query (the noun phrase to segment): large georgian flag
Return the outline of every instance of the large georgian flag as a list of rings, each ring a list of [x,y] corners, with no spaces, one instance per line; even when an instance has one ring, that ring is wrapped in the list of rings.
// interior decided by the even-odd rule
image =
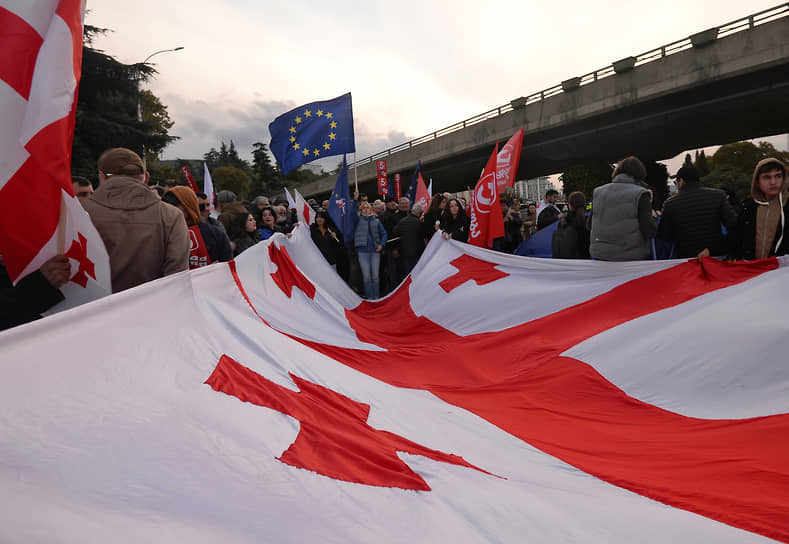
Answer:
[[[495,253],[435,236],[409,278],[385,300],[361,301],[327,266],[304,225],[289,238],[279,234],[241,254],[240,259],[170,276],[0,334],[0,542],[640,542],[755,543],[789,539],[789,385],[787,307],[781,295],[789,281],[789,261],[772,259],[749,264],[674,261],[618,263],[530,259]]]
[[[11,278],[15,282],[39,268],[46,261],[57,254],[65,254],[71,261],[71,279],[61,290],[66,297],[59,309],[94,299],[109,293],[111,289],[109,262],[103,243],[73,191],[70,172],[72,143],[82,51],[82,23],[85,5],[82,0],[0,0],[0,234],[0,253]]]

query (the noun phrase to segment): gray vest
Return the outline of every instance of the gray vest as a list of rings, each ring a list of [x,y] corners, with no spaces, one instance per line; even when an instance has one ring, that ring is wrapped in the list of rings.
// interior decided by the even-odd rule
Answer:
[[[595,189],[593,195],[593,205],[590,252],[592,257],[599,260],[614,261],[642,260],[651,258],[651,249],[649,241],[642,235],[638,220],[638,203],[641,197],[647,190],[636,184],[631,176],[619,174],[612,182]]]

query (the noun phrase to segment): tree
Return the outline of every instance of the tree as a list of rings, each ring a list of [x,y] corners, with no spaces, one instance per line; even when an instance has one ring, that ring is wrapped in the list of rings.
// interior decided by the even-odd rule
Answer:
[[[698,169],[701,177],[705,176],[710,172],[710,168],[704,151],[702,148],[701,153],[697,152],[696,158],[694,166]]]
[[[170,118],[167,109],[155,95],[148,90],[141,90],[140,95],[141,113],[142,121],[147,127],[151,134],[159,137],[163,136],[169,138],[168,143],[180,138],[174,136],[169,136],[168,132],[174,123]],[[158,160],[164,147],[149,147],[147,145],[145,150],[147,163],[152,163]]]
[[[603,160],[597,160],[573,164],[566,169],[560,177],[563,187],[564,194],[568,196],[571,192],[578,191],[583,192],[587,199],[591,199],[594,188],[610,182],[613,169],[610,162]]]
[[[72,147],[72,173],[97,180],[96,162],[99,156],[107,148],[120,146],[129,148],[142,155],[144,148],[156,157],[176,137],[168,135],[172,124],[167,115],[166,107],[150,92],[148,97],[151,115],[137,122],[137,99],[144,99],[139,90],[139,85],[157,73],[151,66],[143,64],[125,65],[91,46],[94,37],[108,30],[85,25],[83,39],[82,73],[79,87],[75,129]]]
[[[251,194],[259,195],[264,194],[271,194],[276,188],[281,189],[281,183],[279,183],[279,173],[272,162],[266,144],[259,142],[253,144],[252,160],[253,182],[252,180]]]
[[[750,196],[751,184],[754,168],[759,161],[768,157],[774,157],[785,162],[789,159],[789,153],[779,151],[771,144],[767,142],[759,142],[757,146],[751,142],[745,141],[722,145],[710,159],[712,170],[701,181],[706,185],[722,189],[732,193],[739,200]]]
[[[693,162],[689,153],[686,153],[683,164],[683,166],[692,166],[693,164]]]
[[[215,169],[212,174],[212,178],[216,191],[225,190],[233,191],[239,198],[248,194],[250,178],[244,170],[233,166],[222,166]]]

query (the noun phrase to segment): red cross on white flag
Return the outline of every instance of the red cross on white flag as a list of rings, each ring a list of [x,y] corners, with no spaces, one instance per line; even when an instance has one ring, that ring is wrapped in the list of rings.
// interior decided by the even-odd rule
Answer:
[[[85,5],[83,0],[34,1],[24,2],[0,0],[0,117],[3,121],[0,127],[0,212],[0,250],[10,277],[15,282],[39,268],[46,261],[57,254],[66,254],[71,260],[71,280],[60,289],[67,299],[55,309],[62,309],[106,295],[111,289],[108,257],[100,237],[73,192],[70,169],[72,142],[82,55],[82,23]]]

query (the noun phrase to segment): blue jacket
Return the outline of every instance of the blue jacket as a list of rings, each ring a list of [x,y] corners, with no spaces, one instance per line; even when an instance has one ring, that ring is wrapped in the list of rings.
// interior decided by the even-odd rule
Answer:
[[[378,245],[385,245],[387,238],[387,233],[381,222],[374,215],[366,216],[361,215],[358,219],[358,222],[355,229],[354,242],[355,247],[358,252],[375,252]]]

